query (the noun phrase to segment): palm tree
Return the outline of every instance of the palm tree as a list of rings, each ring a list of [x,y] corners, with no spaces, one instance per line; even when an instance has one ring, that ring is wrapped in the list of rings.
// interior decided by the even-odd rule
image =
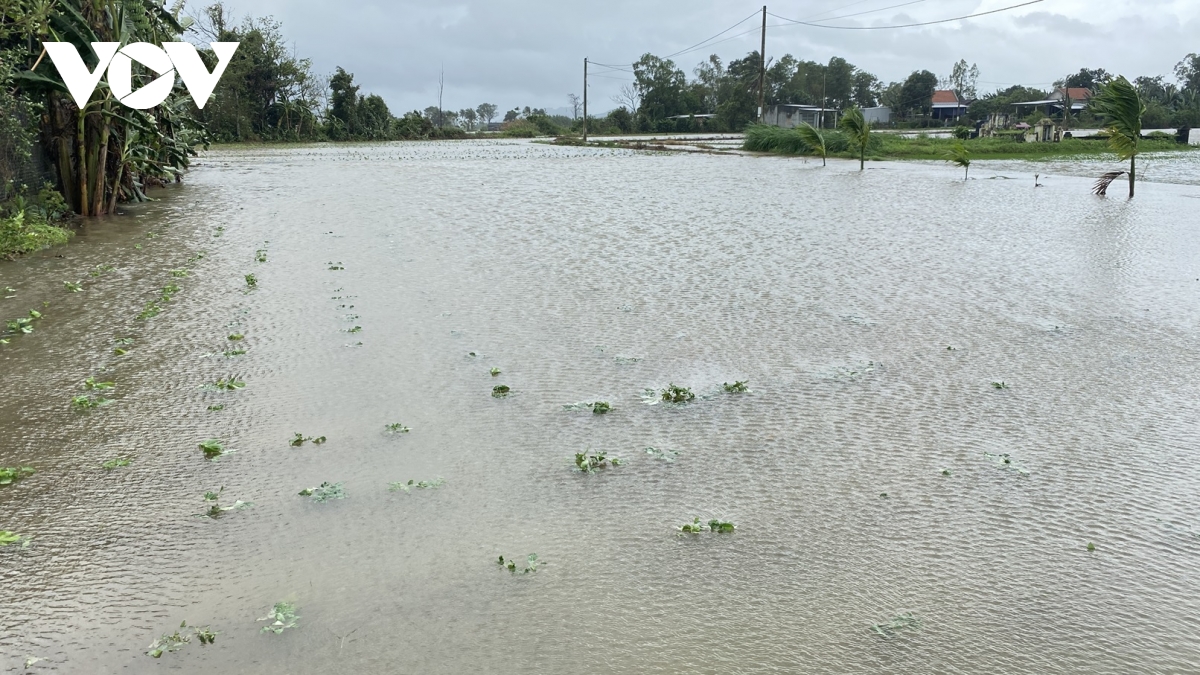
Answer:
[[[858,146],[860,157],[860,171],[864,170],[865,158],[865,149],[869,143],[871,127],[865,120],[861,110],[857,106],[848,109],[839,122],[839,126],[850,138],[851,146]]]
[[[1136,88],[1131,85],[1125,77],[1121,76],[1101,87],[1097,95],[1090,100],[1089,106],[1095,113],[1103,117],[1106,123],[1104,130],[1109,135],[1109,145],[1118,155],[1121,160],[1129,159],[1129,198],[1134,197],[1136,173],[1136,159],[1141,132],[1141,119],[1146,109]],[[1095,190],[1097,194],[1103,194],[1108,185],[1123,172],[1110,172],[1101,179],[1103,186],[1098,182]]]
[[[806,122],[797,127],[797,132],[803,142],[808,148],[811,153],[819,155],[822,159],[823,166],[826,165],[827,150],[824,137],[822,133],[811,125]]]
[[[952,163],[964,168],[964,181],[966,181],[968,176],[970,163],[971,163],[970,154],[964,143],[961,139],[956,139],[951,146],[950,150],[945,154],[948,162]]]

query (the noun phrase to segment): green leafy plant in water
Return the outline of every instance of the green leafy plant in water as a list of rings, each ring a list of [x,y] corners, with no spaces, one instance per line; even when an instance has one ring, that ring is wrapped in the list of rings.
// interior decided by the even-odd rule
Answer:
[[[592,406],[592,410],[593,414],[606,414],[611,411],[612,407],[610,403],[606,401],[595,401]]]
[[[689,388],[676,386],[672,383],[665,389],[661,391],[661,400],[665,402],[676,403],[682,403],[694,400],[696,395]]]
[[[186,268],[182,268],[178,269],[170,270],[169,273],[172,278],[186,278],[190,275],[190,271]]]
[[[79,282],[63,281],[65,289],[69,292],[78,292],[82,290],[82,284]]]
[[[643,450],[652,458],[668,462],[674,462],[678,455],[677,451],[655,449],[654,447],[647,447]]]
[[[125,347],[133,344],[134,339],[130,337],[120,338],[114,340],[113,343],[118,346],[114,348],[113,353],[116,355],[124,355],[129,351],[123,347]]]
[[[83,385],[85,389],[94,390],[105,390],[115,388],[115,382],[96,382],[93,376],[84,380]]]
[[[335,499],[342,499],[346,498],[346,493],[341,482],[335,483],[324,482],[316,487],[303,489],[298,494],[301,496],[306,496],[311,497],[314,502],[324,502]]]
[[[439,477],[431,481],[418,481],[410,480],[406,482],[393,482],[389,483],[389,491],[399,491],[410,492],[411,488],[428,489],[434,489],[444,484],[444,479]]]
[[[228,340],[233,341],[240,341],[244,339],[244,334],[238,333],[228,335]]]
[[[116,458],[105,462],[100,466],[107,471],[109,471],[121,467],[129,466],[132,462],[132,460],[128,458]]]
[[[92,395],[80,395],[72,398],[71,402],[73,407],[80,410],[97,408],[109,405],[114,402],[112,399],[105,398],[97,395],[94,399]]]
[[[726,393],[743,393],[748,391],[748,380],[746,381],[736,381],[733,383],[723,383],[723,388]]]
[[[159,658],[165,653],[177,651],[190,642],[190,636],[180,633],[182,629],[186,628],[186,620],[180,626],[181,630],[177,630],[174,634],[164,634],[154,641],[148,648],[146,654],[154,658]]]
[[[181,291],[181,287],[174,283],[170,283],[162,288],[160,292],[160,302],[172,302],[173,296]]]
[[[223,485],[216,493],[209,491],[204,493],[203,498],[206,502],[212,502],[205,512],[197,515],[203,517],[205,516],[214,519],[218,518],[228,512],[236,510],[242,510],[254,506],[253,502],[245,502],[241,500],[236,500],[234,504],[227,506],[221,506],[219,500],[224,489]]]
[[[1086,548],[1088,552],[1093,552],[1097,549],[1096,548],[1094,544],[1095,543],[1089,542]]]
[[[228,358],[232,358],[246,354],[246,350],[227,350],[222,354]]]
[[[500,368],[496,367],[492,367],[489,372],[490,372],[491,376],[495,377],[500,375],[502,371],[501,370]]]
[[[89,272],[90,276],[94,277],[98,277],[107,272],[114,271],[115,267],[111,265],[98,265]]]
[[[225,404],[219,404],[217,405],[211,405],[207,407],[207,411],[220,411],[225,408]]]
[[[518,573],[527,574],[536,572],[540,563],[536,553],[531,553],[526,558],[523,569],[520,568],[515,560],[510,558],[506,559],[502,555],[498,557],[497,563],[502,569],[506,569],[512,573]]]
[[[300,616],[296,614],[296,607],[294,603],[284,601],[276,602],[265,618],[259,618],[258,621],[267,621],[272,622],[260,629],[262,633],[270,632],[276,634],[281,634],[284,630],[297,627]]]
[[[1031,473],[1019,463],[1013,461],[1011,457],[1008,453],[993,453],[985,452],[984,455],[994,463],[1002,468],[1014,471],[1022,475],[1028,475]]]
[[[398,422],[385,425],[386,430],[392,433],[406,433],[410,432],[410,428],[401,423]]]
[[[255,274],[246,274],[244,277],[247,286],[254,289],[257,285],[257,279]]]
[[[502,398],[508,395],[511,391],[510,387],[506,385],[497,385],[493,387],[491,395],[496,398]]]
[[[188,259],[188,263],[196,262],[206,257],[206,253],[202,251],[196,253]]]
[[[263,263],[267,262],[267,249],[258,249],[255,254],[255,258],[256,262]]]
[[[329,265],[328,270],[345,270],[340,261],[336,263],[331,262],[327,263]]]
[[[33,537],[26,535],[21,535],[11,531],[5,530],[0,530],[0,547],[19,544],[21,548],[28,548]]]
[[[323,444],[327,440],[325,436],[320,436],[315,438],[310,436],[307,437],[297,431],[289,443],[290,446],[298,447],[302,445],[306,442],[311,442],[317,445]]]
[[[991,386],[996,389],[1006,389],[1011,388],[1003,381],[991,381]]]
[[[348,333],[354,334],[355,333],[359,333],[362,331],[362,327],[357,325],[352,328],[345,331]]]
[[[697,516],[691,523],[686,523],[678,527],[679,531],[684,534],[697,534],[706,531],[721,533],[731,533],[736,531],[735,523],[713,519],[703,524]]]
[[[872,625],[872,630],[880,636],[887,637],[900,630],[915,630],[920,628],[920,620],[911,613],[905,613],[893,617],[889,622],[881,624],[876,624]]]
[[[212,385],[219,390],[231,391],[246,387],[246,383],[233,375],[231,375],[226,378],[219,379]]]
[[[35,474],[35,470],[31,467],[0,467],[0,486],[7,485],[15,482],[24,478]]]
[[[222,442],[217,439],[209,439],[199,443],[198,447],[204,454],[205,458],[211,461],[215,461],[224,455],[232,454],[234,451],[225,449]]]
[[[585,473],[591,473],[604,468],[621,466],[624,461],[616,457],[610,457],[604,452],[599,452],[595,454],[588,454],[588,452],[575,454],[575,464],[578,470]]]
[[[225,229],[223,226],[218,226],[215,230],[213,236],[217,238],[221,237]]]
[[[155,301],[149,301],[144,307],[142,311],[137,318],[140,320],[145,320],[156,316],[161,313],[163,308]]]

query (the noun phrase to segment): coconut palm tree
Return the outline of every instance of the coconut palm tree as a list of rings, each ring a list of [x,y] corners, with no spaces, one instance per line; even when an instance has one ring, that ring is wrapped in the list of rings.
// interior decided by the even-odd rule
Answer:
[[[971,161],[969,151],[961,139],[956,139],[951,146],[950,150],[945,153],[948,162],[964,168],[964,181],[968,179],[969,168]]]
[[[826,165],[827,150],[824,137],[822,133],[811,125],[806,122],[797,127],[797,132],[803,142],[808,148],[811,153],[819,155],[822,159],[822,166]]]
[[[864,169],[865,159],[865,149],[869,143],[871,127],[865,120],[861,110],[856,106],[847,110],[839,122],[839,127],[849,136],[851,145],[859,148],[860,160],[860,171]]]
[[[1136,173],[1136,157],[1139,151],[1138,146],[1141,134],[1141,119],[1146,109],[1136,89],[1125,77],[1121,76],[1100,87],[1098,94],[1089,101],[1089,106],[1094,113],[1104,118],[1105,122],[1104,132],[1108,134],[1110,147],[1116,152],[1121,160],[1129,159],[1129,198],[1134,197]],[[1094,193],[1104,195],[1109,184],[1124,172],[1108,172],[1097,182]]]

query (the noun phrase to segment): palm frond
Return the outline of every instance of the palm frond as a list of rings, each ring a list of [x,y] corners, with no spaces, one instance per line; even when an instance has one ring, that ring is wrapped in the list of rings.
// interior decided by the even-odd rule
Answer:
[[[945,153],[946,161],[964,168],[969,167],[971,162],[970,157],[970,153],[961,139],[958,139],[952,144],[950,149]]]
[[[850,136],[853,144],[857,146],[865,146],[870,130],[870,125],[866,122],[862,112],[858,107],[852,107],[844,113],[843,117],[839,121],[839,127]]]
[[[827,154],[827,150],[823,134],[816,128],[807,123],[803,123],[795,129],[797,134],[808,148],[810,152],[819,156],[824,159]]]
[[[1138,154],[1138,142],[1140,138],[1142,117],[1146,109],[1137,90],[1125,77],[1121,76],[1101,87],[1100,91],[1089,102],[1089,108],[1096,114],[1104,118],[1105,124],[1104,130],[1109,134],[1109,146],[1117,152],[1121,159],[1128,159]]]
[[[1108,187],[1118,178],[1126,174],[1124,170],[1108,171],[1100,177],[1095,183],[1092,190],[1093,194],[1100,196],[1106,196]]]

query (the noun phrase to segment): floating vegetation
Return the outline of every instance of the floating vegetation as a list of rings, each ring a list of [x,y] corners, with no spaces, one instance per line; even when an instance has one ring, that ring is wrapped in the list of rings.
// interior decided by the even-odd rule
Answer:
[[[726,393],[743,393],[748,391],[748,380],[746,381],[736,381],[733,383],[723,383],[723,388]]]
[[[620,365],[629,365],[637,363],[644,359],[640,357],[615,356],[613,360],[616,363]]]
[[[170,302],[176,293],[180,292],[181,287],[174,283],[171,283],[161,289],[160,294],[160,300],[163,302]]]
[[[29,535],[23,535],[7,530],[0,530],[0,547],[19,544],[21,549],[28,548],[32,539]]]
[[[130,337],[118,338],[113,341],[118,346],[114,348],[113,353],[116,355],[125,355],[129,351],[123,347],[133,344],[134,339]]]
[[[511,391],[510,387],[506,385],[497,385],[493,387],[491,395],[496,398],[502,398],[507,396]]]
[[[651,447],[645,447],[644,452],[652,458],[661,460],[667,462],[674,462],[678,455],[678,452],[670,450],[662,450]]]
[[[428,489],[434,489],[440,486],[445,482],[443,478],[439,477],[431,481],[418,481],[410,480],[406,482],[393,482],[389,483],[389,491],[399,491],[410,492],[411,488]]]
[[[255,253],[255,258],[256,262],[261,263],[267,262],[267,249],[258,249]]]
[[[196,253],[188,259],[188,263],[196,262],[206,257],[206,253],[202,251]]]
[[[489,372],[494,377],[500,375],[502,371],[497,367],[492,367]]]
[[[315,438],[311,436],[307,437],[297,431],[289,443],[290,446],[297,447],[301,446],[306,442],[311,442],[315,445],[323,444],[327,440],[325,436],[320,436]]]
[[[246,274],[244,277],[246,284],[249,288],[255,288],[257,285],[257,279],[255,274]]]
[[[218,226],[215,230],[213,235],[215,239],[216,238],[221,237],[225,229],[223,226]]]
[[[103,390],[115,388],[115,382],[96,382],[93,376],[84,380],[83,385],[85,389],[94,390]]]
[[[117,468],[129,466],[132,462],[131,459],[122,457],[109,460],[102,463],[101,467],[107,471],[110,471]]]
[[[0,467],[0,486],[7,485],[27,477],[35,474],[37,472],[31,467]]]
[[[79,282],[63,281],[65,289],[69,292],[78,292],[82,290],[82,284]]]
[[[190,642],[191,637],[178,630],[173,634],[164,634],[154,641],[148,648],[146,654],[154,658],[159,658],[165,653],[177,651]],[[181,630],[186,628],[186,620],[180,626]]]
[[[959,350],[955,347],[951,345],[948,345],[946,348],[947,351],[956,351]]]
[[[233,341],[240,341],[244,339],[244,334],[238,333],[228,335],[228,340]]]
[[[226,357],[231,358],[239,356],[246,354],[246,350],[227,350],[222,353]]]
[[[233,454],[235,450],[226,450],[220,440],[216,439],[209,439],[198,444],[199,449],[201,449],[206,459],[214,462],[223,455]]]
[[[879,494],[879,498],[884,499],[890,498],[889,497],[888,493],[884,492]]]
[[[241,510],[254,506],[253,502],[247,502],[240,500],[235,501],[232,505],[226,506],[221,506],[219,502],[220,496],[224,489],[223,485],[216,493],[209,491],[204,493],[203,498],[206,502],[212,502],[207,510],[203,513],[195,515],[202,517],[206,516],[210,518],[215,519],[230,511]]]
[[[77,409],[92,409],[106,406],[114,402],[112,399],[105,398],[102,396],[94,396],[88,394],[76,396],[71,399],[71,405]]]
[[[173,278],[186,278],[190,275],[190,271],[186,268],[181,268],[179,269],[174,269],[169,271],[170,276]]]
[[[468,356],[471,357],[476,357],[478,356],[477,353],[472,351],[473,352],[468,352]]]
[[[296,606],[292,603],[285,601],[280,601],[275,604],[265,617],[257,619],[257,621],[270,621],[271,623],[261,629],[261,632],[271,632],[275,634],[280,634],[286,629],[297,627],[297,620],[301,617],[296,614]]]
[[[604,452],[589,455],[586,451],[583,453],[575,453],[575,464],[578,470],[585,473],[592,473],[599,469],[611,467],[616,467],[621,465],[625,462],[617,457],[610,457]]]
[[[605,414],[611,411],[612,407],[610,403],[606,401],[595,401],[592,406],[592,410],[593,414]]]
[[[385,427],[386,430],[392,433],[406,433],[410,432],[410,428],[401,423],[397,422],[397,423],[386,424]]]
[[[330,262],[326,263],[329,265],[328,270],[345,270],[340,261],[336,263]]]
[[[98,265],[89,272],[90,276],[94,277],[98,277],[105,273],[110,272],[115,270],[115,267],[111,265]]]
[[[41,313],[31,309],[28,316],[6,321],[6,334],[30,334],[34,329],[32,325],[33,321],[41,318]]]
[[[526,558],[523,569],[519,568],[515,560],[510,558],[506,560],[502,555],[498,557],[498,564],[502,569],[506,569],[514,574],[518,572],[525,574],[536,572],[539,565],[537,553],[531,553]]]
[[[830,376],[833,379],[852,379],[873,373],[877,370],[882,370],[882,364],[872,361],[865,361],[852,366],[838,366],[834,367]]]
[[[353,334],[358,333],[362,331],[362,327],[357,325],[350,329],[347,329],[345,332]]]
[[[920,628],[920,620],[911,613],[905,613],[893,617],[889,622],[882,624],[876,624],[872,625],[872,630],[880,636],[887,637],[898,631],[905,630],[915,630]]]
[[[734,523],[713,519],[703,524],[697,516],[691,523],[686,523],[676,528],[682,533],[686,533],[697,534],[706,531],[721,533],[731,533],[735,531],[736,527]]]
[[[991,386],[996,389],[1009,389],[1010,387],[1003,381],[991,381]]]
[[[334,499],[342,499],[346,498],[346,493],[341,482],[335,483],[324,482],[316,487],[303,489],[298,494],[301,496],[306,496],[311,497],[314,502],[324,502]]]
[[[691,401],[695,399],[695,395],[690,388],[677,386],[672,383],[665,389],[661,390],[661,400],[665,402],[676,403],[682,403]]]
[[[143,320],[154,317],[161,313],[163,308],[155,301],[149,301],[144,307],[141,313],[136,317],[140,320]]]
[[[207,411],[219,411],[224,410],[225,406],[224,404],[220,404],[216,405],[211,405],[207,407]]]
[[[993,453],[985,452],[984,455],[998,466],[1005,469],[1014,471],[1022,475],[1030,475],[1029,471],[1021,465],[1013,461],[1009,454],[1005,453]]]
[[[948,477],[952,476],[952,473],[950,469],[946,468],[944,468],[941,472],[942,475]]]
[[[240,389],[245,387],[246,383],[233,375],[231,375],[226,378],[220,379],[211,385],[220,390],[230,391]]]

